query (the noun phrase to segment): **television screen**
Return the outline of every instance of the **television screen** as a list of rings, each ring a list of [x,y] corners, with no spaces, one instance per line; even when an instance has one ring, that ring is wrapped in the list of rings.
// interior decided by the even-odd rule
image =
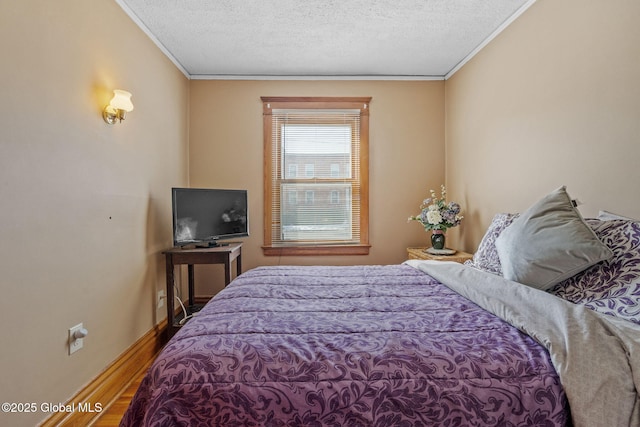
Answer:
[[[247,190],[208,189],[185,188],[173,188],[172,193],[174,246],[182,246],[190,244],[215,246],[218,239],[228,239],[248,236],[248,218],[247,214],[248,200]]]

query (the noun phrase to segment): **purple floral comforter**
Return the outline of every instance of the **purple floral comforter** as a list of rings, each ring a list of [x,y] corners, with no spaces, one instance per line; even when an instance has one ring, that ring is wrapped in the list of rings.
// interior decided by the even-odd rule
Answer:
[[[148,371],[120,426],[536,426],[568,425],[570,417],[566,397],[546,350],[526,335],[415,268],[405,265],[385,266],[319,267],[260,267],[241,274],[173,337]]]

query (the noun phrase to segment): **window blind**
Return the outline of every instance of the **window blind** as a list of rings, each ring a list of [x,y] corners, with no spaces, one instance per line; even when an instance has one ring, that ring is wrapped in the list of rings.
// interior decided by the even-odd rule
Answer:
[[[360,109],[273,109],[271,113],[271,182],[271,245],[275,247],[286,245],[314,245],[357,244],[361,243],[360,216],[361,212],[360,135]]]

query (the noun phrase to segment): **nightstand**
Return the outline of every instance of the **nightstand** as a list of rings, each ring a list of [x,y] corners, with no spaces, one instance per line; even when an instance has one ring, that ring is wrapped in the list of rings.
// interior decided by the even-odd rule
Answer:
[[[166,279],[167,329],[169,339],[174,335],[184,322],[182,313],[176,318],[174,302],[174,285],[175,267],[186,264],[188,268],[188,306],[184,309],[191,315],[203,307],[195,304],[194,265],[199,264],[224,264],[225,274],[225,287],[232,281],[232,264],[235,259],[236,266],[236,277],[241,274],[242,269],[241,258],[242,243],[230,243],[219,247],[201,248],[174,247],[163,252],[166,258]]]
[[[435,255],[425,252],[426,247],[414,247],[412,248],[407,248],[408,259],[430,260],[443,261],[452,261],[460,263],[464,263],[466,261],[471,259],[474,255],[464,252],[460,251],[456,251],[456,253],[451,255]]]

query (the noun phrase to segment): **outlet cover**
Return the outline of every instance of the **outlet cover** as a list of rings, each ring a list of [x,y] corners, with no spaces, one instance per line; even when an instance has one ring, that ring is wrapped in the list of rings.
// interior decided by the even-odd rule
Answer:
[[[157,294],[157,309],[160,309],[164,307],[165,303],[166,295],[166,291],[164,290],[160,290]]]
[[[80,332],[84,330],[83,324],[81,323],[69,329],[69,339],[68,343],[69,347],[69,356],[82,348],[83,348],[83,338],[77,337],[76,332]]]

